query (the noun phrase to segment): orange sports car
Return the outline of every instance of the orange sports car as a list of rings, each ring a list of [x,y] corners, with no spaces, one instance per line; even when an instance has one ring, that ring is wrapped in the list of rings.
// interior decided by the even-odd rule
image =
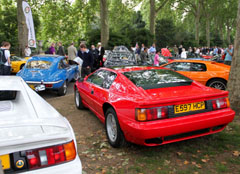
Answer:
[[[224,64],[211,61],[195,60],[191,60],[185,59],[187,60],[175,60],[167,64],[162,65],[161,67],[163,67],[171,69],[176,71],[204,85],[215,88],[223,90],[227,89],[226,88],[230,70],[230,66]]]

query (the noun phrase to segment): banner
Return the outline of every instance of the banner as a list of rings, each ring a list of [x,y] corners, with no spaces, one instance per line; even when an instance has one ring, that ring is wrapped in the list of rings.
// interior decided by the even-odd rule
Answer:
[[[33,20],[32,13],[31,9],[27,2],[23,1],[22,4],[23,11],[26,19],[26,22],[28,30],[28,45],[29,47],[33,47],[36,48],[36,42],[35,33]]]

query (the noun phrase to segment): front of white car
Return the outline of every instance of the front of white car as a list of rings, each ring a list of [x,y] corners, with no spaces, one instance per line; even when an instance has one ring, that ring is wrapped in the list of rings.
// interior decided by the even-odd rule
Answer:
[[[56,110],[37,94],[19,77],[14,77],[0,76],[1,85],[0,86],[0,159],[2,162],[4,173],[30,173],[53,174],[57,173],[59,174],[71,173],[82,174],[82,168],[80,160],[78,156],[75,136],[72,128],[67,119],[61,116]]]

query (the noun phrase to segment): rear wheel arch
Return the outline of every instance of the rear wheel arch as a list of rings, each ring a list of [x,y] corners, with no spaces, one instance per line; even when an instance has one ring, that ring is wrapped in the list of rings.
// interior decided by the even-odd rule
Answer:
[[[207,81],[206,86],[210,86],[211,84],[212,83],[218,81],[219,81],[225,84],[226,87],[227,85],[227,80],[226,80],[223,78],[212,78]]]
[[[103,108],[104,118],[105,116],[105,115],[108,109],[111,108],[116,112],[115,108],[110,104],[108,103],[104,103],[102,107]]]

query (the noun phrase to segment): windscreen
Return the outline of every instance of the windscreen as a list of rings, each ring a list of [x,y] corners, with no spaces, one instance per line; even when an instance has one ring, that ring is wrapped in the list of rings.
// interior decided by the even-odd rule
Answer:
[[[14,100],[16,98],[17,92],[18,91],[12,91],[2,90],[4,91],[0,91],[0,101],[9,100]]]
[[[49,69],[51,66],[52,62],[39,60],[35,61],[36,60],[32,61],[29,61],[27,64],[26,68],[31,69]]]
[[[124,72],[123,74],[136,85],[136,86],[141,87],[146,90],[147,89],[152,89],[168,87],[184,86],[191,85],[192,81],[192,80],[176,72],[170,70],[160,69],[153,69],[151,70],[142,70],[138,71]]]

